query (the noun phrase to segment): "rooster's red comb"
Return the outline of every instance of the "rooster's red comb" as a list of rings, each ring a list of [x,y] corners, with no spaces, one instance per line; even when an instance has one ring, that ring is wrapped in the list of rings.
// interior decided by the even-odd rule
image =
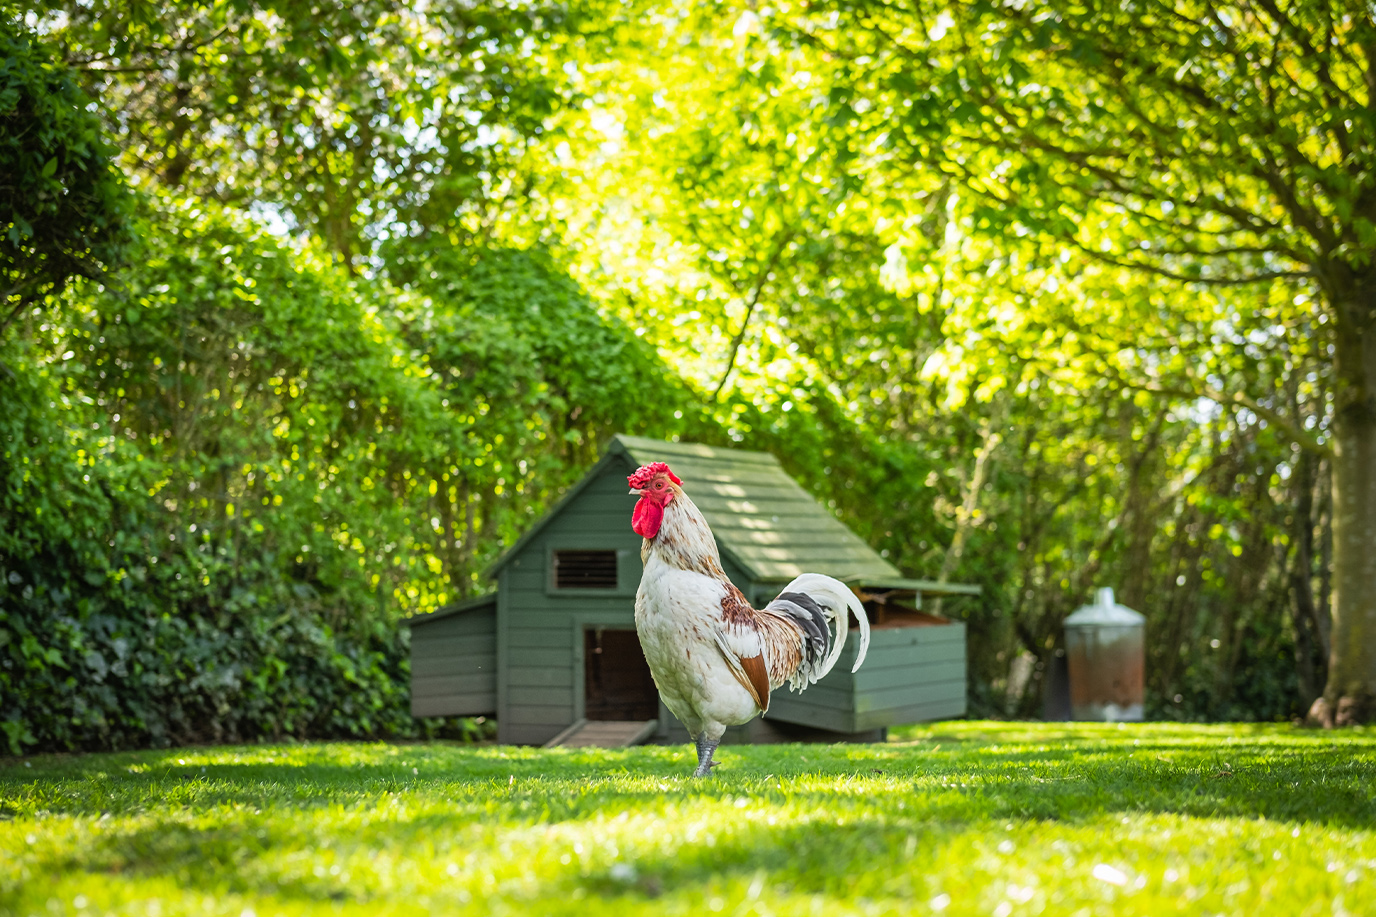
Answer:
[[[643,488],[656,476],[660,474],[667,474],[674,484],[681,485],[682,481],[671,471],[665,462],[654,462],[640,467],[633,474],[628,477],[628,484],[635,489]]]

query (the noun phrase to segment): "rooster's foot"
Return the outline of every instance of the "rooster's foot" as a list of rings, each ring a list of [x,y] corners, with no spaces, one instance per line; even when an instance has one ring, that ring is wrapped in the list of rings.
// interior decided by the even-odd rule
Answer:
[[[716,767],[719,763],[712,760],[713,753],[719,745],[719,741],[710,741],[699,738],[696,743],[699,760],[699,765],[692,775],[696,777],[710,776],[712,768]]]

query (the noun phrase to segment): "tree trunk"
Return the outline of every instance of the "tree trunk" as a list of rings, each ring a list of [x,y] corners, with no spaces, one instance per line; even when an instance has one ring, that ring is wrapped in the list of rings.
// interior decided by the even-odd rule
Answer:
[[[1337,385],[1333,433],[1332,488],[1333,505],[1332,624],[1329,675],[1323,697],[1316,701],[1309,716],[1326,726],[1347,725],[1370,721],[1376,714],[1376,330],[1369,321],[1375,311],[1367,306],[1339,316],[1334,336]]]
[[[1293,549],[1288,560],[1288,575],[1292,597],[1291,607],[1296,644],[1295,651],[1296,670],[1302,702],[1307,707],[1322,694],[1322,677],[1317,660],[1329,655],[1318,624],[1318,611],[1313,590],[1314,568],[1314,533],[1316,526],[1314,507],[1314,490],[1318,477],[1319,456],[1306,450],[1300,454],[1292,475],[1294,499],[1291,538]]]

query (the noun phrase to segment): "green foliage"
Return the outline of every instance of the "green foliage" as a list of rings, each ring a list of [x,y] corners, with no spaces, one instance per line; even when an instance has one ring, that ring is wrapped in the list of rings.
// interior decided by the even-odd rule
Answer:
[[[1043,367],[1078,385],[1089,375],[1183,408],[1206,399],[1233,416],[1232,430],[1213,426],[1210,459],[1224,464],[1256,447],[1260,462],[1238,472],[1250,480],[1214,481],[1209,495],[1191,495],[1178,519],[1206,508],[1208,531],[1239,532],[1241,518],[1264,518],[1273,552],[1255,551],[1246,570],[1271,565],[1261,584],[1230,569],[1222,577],[1232,595],[1208,611],[1226,630],[1237,623],[1226,609],[1240,603],[1272,621],[1261,630],[1293,636],[1301,707],[1318,693],[1329,659],[1327,701],[1349,695],[1359,709],[1376,690],[1376,641],[1363,629],[1376,580],[1365,564],[1370,464],[1331,465],[1376,436],[1376,390],[1370,383],[1373,272],[1365,240],[1372,224],[1373,122],[1353,114],[1370,108],[1373,19],[1320,4],[1184,6],[1172,3],[1044,5],[1034,10],[1021,3],[895,5],[879,2],[784,9],[772,22],[784,37],[836,60],[829,89],[857,101],[848,115],[849,132],[871,138],[875,168],[900,179],[914,162],[959,189],[965,240],[985,241],[1008,270],[1030,275],[1015,302],[1015,325],[1041,322],[1063,333],[1039,341]],[[1187,614],[1179,602],[1166,625],[1171,653]],[[1074,288],[1070,296],[1046,296],[1048,281]],[[978,328],[984,301],[960,323]],[[1288,591],[1290,609],[1271,597]],[[1287,440],[1311,457],[1290,455]],[[1310,460],[1322,467],[1291,474]],[[1296,511],[1273,514],[1272,502]],[[1177,546],[1194,537],[1175,531]],[[1170,579],[1151,593],[1166,596]],[[1186,477],[1204,481],[1197,465]]]
[[[1374,893],[1376,741],[1368,730],[1335,738],[1286,728],[1005,724],[972,721],[907,729],[899,742],[873,745],[732,746],[718,752],[722,765],[711,779],[691,779],[688,747],[553,750],[431,745],[273,745],[37,759],[0,768],[0,852],[10,866],[0,876],[0,912],[22,914],[52,909],[177,914],[372,914],[391,912],[607,914],[773,913],[988,914],[1020,912],[1151,915],[1180,912],[1291,914],[1352,908]]]
[[[378,607],[378,584],[359,571],[354,542],[344,545],[327,462],[353,459],[303,431],[328,430],[352,448],[342,400],[276,399],[284,386],[305,386],[306,366],[325,396],[352,384],[375,393],[394,409],[419,407],[386,350],[372,345],[354,300],[294,266],[288,251],[257,244],[226,219],[173,213],[162,224],[179,232],[151,234],[139,253],[141,268],[118,293],[91,291],[65,325],[46,327],[54,350],[34,348],[23,354],[38,366],[6,381],[6,404],[15,406],[5,433],[0,635],[5,637],[1,673],[9,747],[94,747],[291,734],[361,735],[412,731],[402,706],[405,641]],[[283,307],[267,320],[255,312],[254,288]],[[264,400],[280,412],[275,429],[259,423]],[[394,495],[372,497],[378,523]],[[371,540],[390,534],[376,528],[358,533]],[[383,426],[380,408],[368,420]],[[343,324],[342,341],[329,333]]]
[[[90,100],[70,74],[8,14],[0,11],[0,335],[25,308],[62,289],[71,276],[95,276],[120,259],[126,239],[124,224],[127,192],[117,172],[112,168],[99,114],[89,109]]]
[[[501,189],[525,146],[545,133],[548,116],[568,103],[562,72],[544,62],[564,41],[576,42],[583,18],[581,7],[562,4],[475,4],[442,0],[424,5],[388,0],[323,5],[295,0],[260,3],[203,0],[162,8],[103,1],[89,4],[43,3],[55,35],[97,90],[124,141],[124,165],[144,183],[246,207],[261,206],[314,237],[351,269],[362,270],[387,224],[464,227],[471,232],[503,208]]]
[[[1148,704],[1165,718],[1273,718],[1300,713],[1323,686],[1332,591],[1332,468],[1324,450],[1335,428],[1340,344],[1329,297],[1293,274],[1319,250],[1341,283],[1359,282],[1370,170],[1365,116],[1349,117],[1342,96],[1360,93],[1354,19],[1306,54],[1302,28],[1274,35],[1285,65],[1258,70],[1259,23],[1269,12],[1219,17],[1198,27],[1110,7],[41,3],[31,11],[45,42],[62,51],[44,70],[73,124],[93,124],[78,78],[97,100],[120,163],[145,194],[136,256],[103,290],[92,283],[26,312],[23,340],[4,345],[12,394],[1,563],[19,575],[26,642],[0,627],[10,661],[50,660],[43,621],[84,598],[116,624],[87,624],[84,611],[53,660],[33,663],[59,700],[4,701],[13,747],[98,747],[204,736],[406,734],[398,619],[486,589],[480,572],[591,463],[615,431],[766,449],[906,573],[983,587],[980,599],[937,604],[970,624],[971,700],[975,711],[1035,714],[1042,671],[1054,662],[1062,620],[1100,584],[1149,616]],[[93,633],[204,661],[190,715],[167,692],[142,704],[122,679],[82,666]],[[311,689],[289,680],[313,652],[331,661]]]
[[[1327,641],[1328,466],[1291,450],[1290,437],[1321,448],[1332,422],[1331,324],[1312,292],[1293,281],[1258,287],[1189,286],[1135,269],[1183,264],[1164,228],[1122,219],[1113,176],[1058,161],[1057,116],[1088,111],[1072,125],[1095,155],[1140,160],[1148,146],[1114,145],[1122,114],[1086,107],[1042,112],[1044,135],[1000,112],[1036,108],[1041,95],[1000,96],[1034,79],[998,80],[1022,64],[1006,52],[1035,29],[1002,46],[978,37],[1032,12],[854,5],[734,7],[729,15],[654,4],[656,31],[632,14],[617,55],[579,83],[593,111],[586,126],[563,125],[574,153],[555,162],[578,234],[566,238],[570,261],[607,303],[619,306],[708,393],[728,381],[718,413],[737,441],[778,451],[792,471],[909,574],[981,584],[982,600],[941,605],[970,624],[972,708],[995,713],[1039,713],[1040,677],[1057,653],[1061,620],[1105,584],[1149,617],[1148,693],[1157,716],[1269,718],[1302,714],[1321,684]],[[1041,92],[1084,94],[1069,58],[1036,72]],[[1257,261],[1239,251],[1234,279],[1248,278]],[[1113,199],[1093,204],[1089,187]],[[1082,26],[1068,14],[1055,28]]]
[[[419,728],[406,713],[406,633],[400,615],[431,610],[478,587],[477,574],[596,453],[598,439],[638,412],[647,426],[683,395],[648,349],[616,322],[607,322],[544,255],[507,250],[425,265],[444,279],[433,297],[348,280],[310,250],[296,251],[220,209],[154,201],[143,213],[136,261],[117,288],[82,287],[31,344],[10,348],[23,371],[5,379],[4,502],[0,507],[0,677],[9,747],[88,748],[274,736],[411,735]],[[391,316],[368,304],[380,299],[401,304]]]

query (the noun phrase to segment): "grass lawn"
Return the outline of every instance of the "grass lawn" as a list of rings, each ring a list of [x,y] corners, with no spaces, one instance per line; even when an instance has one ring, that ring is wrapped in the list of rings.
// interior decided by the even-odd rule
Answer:
[[[229,915],[471,913],[524,914],[834,914],[845,913],[1038,914],[1376,914],[1376,731],[1322,733],[1275,727],[949,722],[904,729],[887,745],[723,747],[717,777],[693,781],[688,747],[601,751],[379,744],[271,745],[38,758],[0,762],[0,914]]]

